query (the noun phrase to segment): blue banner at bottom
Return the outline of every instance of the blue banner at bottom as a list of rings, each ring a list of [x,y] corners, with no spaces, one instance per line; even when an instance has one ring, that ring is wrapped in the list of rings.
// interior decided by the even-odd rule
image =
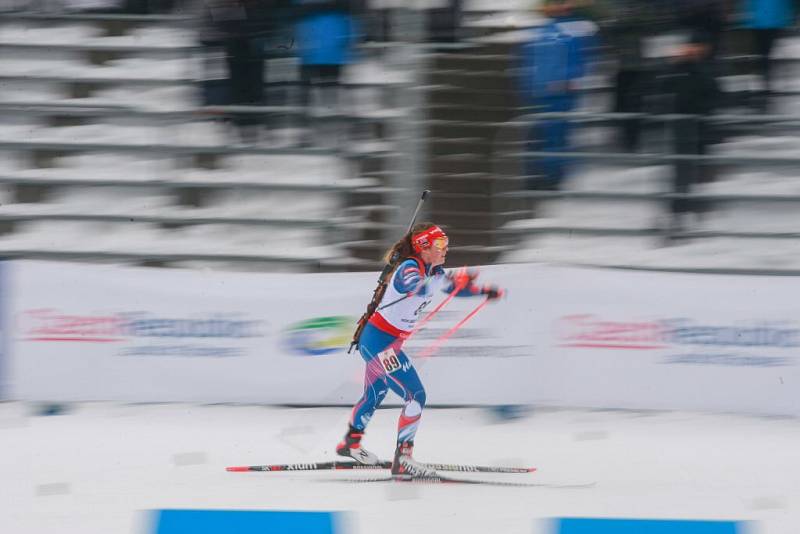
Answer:
[[[743,534],[742,523],[735,521],[674,520],[632,519],[600,518],[558,518],[552,534]]]
[[[154,511],[152,534],[295,534],[299,533],[310,534],[346,534],[336,527],[339,523],[338,512],[290,511],[201,510],[175,509]]]

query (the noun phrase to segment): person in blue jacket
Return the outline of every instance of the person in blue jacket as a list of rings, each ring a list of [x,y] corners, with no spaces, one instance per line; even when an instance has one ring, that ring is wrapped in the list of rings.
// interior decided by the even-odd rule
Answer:
[[[532,38],[523,44],[520,51],[520,71],[519,84],[522,103],[534,112],[567,112],[575,109],[578,99],[576,81],[584,75],[587,54],[584,49],[585,36],[576,32],[576,21],[572,18],[573,0],[546,0],[541,10],[548,20],[545,24],[532,30]],[[557,153],[567,151],[569,146],[569,121],[562,119],[535,120],[528,134],[528,150],[533,151]],[[527,184],[529,189],[559,189],[566,176],[567,159],[554,154],[553,156],[527,158],[526,165]]]
[[[306,115],[303,125],[309,128],[314,126],[312,119],[312,106],[313,90],[318,89],[319,99],[329,112],[336,113],[340,111],[340,90],[343,68],[353,62],[355,54],[354,48],[359,38],[359,27],[347,1],[296,0],[295,4],[299,11],[295,31],[296,43],[300,65],[300,104],[306,109]],[[310,144],[311,135],[305,134],[303,144]],[[336,138],[340,132],[336,132]]]
[[[766,112],[767,103],[766,96],[772,88],[772,64],[770,57],[775,41],[780,35],[782,30],[792,25],[795,17],[792,0],[744,0],[742,8],[743,25],[751,30],[753,41],[754,51],[757,57],[757,74],[763,78],[764,92],[760,107],[762,111]]]

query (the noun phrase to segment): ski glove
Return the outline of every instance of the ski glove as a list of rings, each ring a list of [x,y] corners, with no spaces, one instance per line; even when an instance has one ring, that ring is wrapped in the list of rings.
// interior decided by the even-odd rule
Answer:
[[[451,275],[454,282],[458,287],[467,288],[473,287],[474,281],[478,277],[479,273],[477,269],[470,269],[463,267],[457,270],[453,275]]]
[[[505,291],[495,285],[487,285],[482,288],[481,293],[487,296],[488,300],[493,300],[501,298],[505,295]]]

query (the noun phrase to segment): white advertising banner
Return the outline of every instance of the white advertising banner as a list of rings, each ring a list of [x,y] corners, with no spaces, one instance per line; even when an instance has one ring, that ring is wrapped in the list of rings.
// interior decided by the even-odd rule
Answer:
[[[339,324],[343,309],[352,314],[359,306],[358,292],[353,291],[352,275],[283,275],[221,274],[176,270],[131,268],[43,262],[17,262],[9,272],[13,315],[12,397],[21,399],[233,402],[345,402],[338,388],[360,369],[359,357],[323,357],[330,346],[343,347],[349,328]],[[314,345],[316,334],[319,356],[303,352],[303,344]]]
[[[5,261],[0,261],[0,401],[9,398],[11,378],[10,375],[10,368],[7,329],[9,309],[8,288],[6,277],[9,262]]]
[[[537,367],[548,379],[538,383],[533,400],[573,406],[662,409],[692,409],[773,414],[800,415],[800,370],[800,297],[796,279],[785,277],[724,276],[565,268],[538,269],[530,276],[536,279],[532,304],[548,308],[541,320],[547,323],[548,344],[542,367]]]
[[[363,363],[357,352],[346,354],[355,324],[372,294],[377,278],[376,273],[332,274],[262,274],[220,273],[25,261],[12,263],[9,274],[11,290],[12,399],[234,402],[321,404],[354,404],[362,392]],[[417,363],[435,403],[446,404],[508,401],[507,386],[511,376],[523,387],[527,387],[513,360],[530,358],[531,349],[519,340],[509,345],[512,332],[486,328],[490,324],[502,324],[500,310],[486,310],[435,355]],[[425,347],[455,319],[482,301],[471,297],[448,307],[415,338],[409,341],[410,350]]]
[[[426,348],[479,304],[482,298],[456,298],[405,346],[425,384],[429,404],[538,404],[608,408],[726,410],[749,413],[800,414],[800,394],[795,386],[800,378],[800,302],[793,278],[692,275],[518,265],[484,267],[480,282],[496,282],[509,290],[507,298],[487,305],[431,357],[419,358]],[[358,353],[346,354],[354,324],[373,292],[377,273],[317,274],[266,274],[214,273],[39,262],[15,262],[8,268],[12,399],[234,402],[309,404],[353,404],[361,394],[363,365]]]

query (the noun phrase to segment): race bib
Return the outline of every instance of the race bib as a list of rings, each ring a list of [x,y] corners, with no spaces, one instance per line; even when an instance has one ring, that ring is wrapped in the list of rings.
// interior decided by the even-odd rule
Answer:
[[[379,353],[378,352],[378,357],[386,373],[391,373],[401,368],[401,364],[398,357],[393,348],[391,347]]]

